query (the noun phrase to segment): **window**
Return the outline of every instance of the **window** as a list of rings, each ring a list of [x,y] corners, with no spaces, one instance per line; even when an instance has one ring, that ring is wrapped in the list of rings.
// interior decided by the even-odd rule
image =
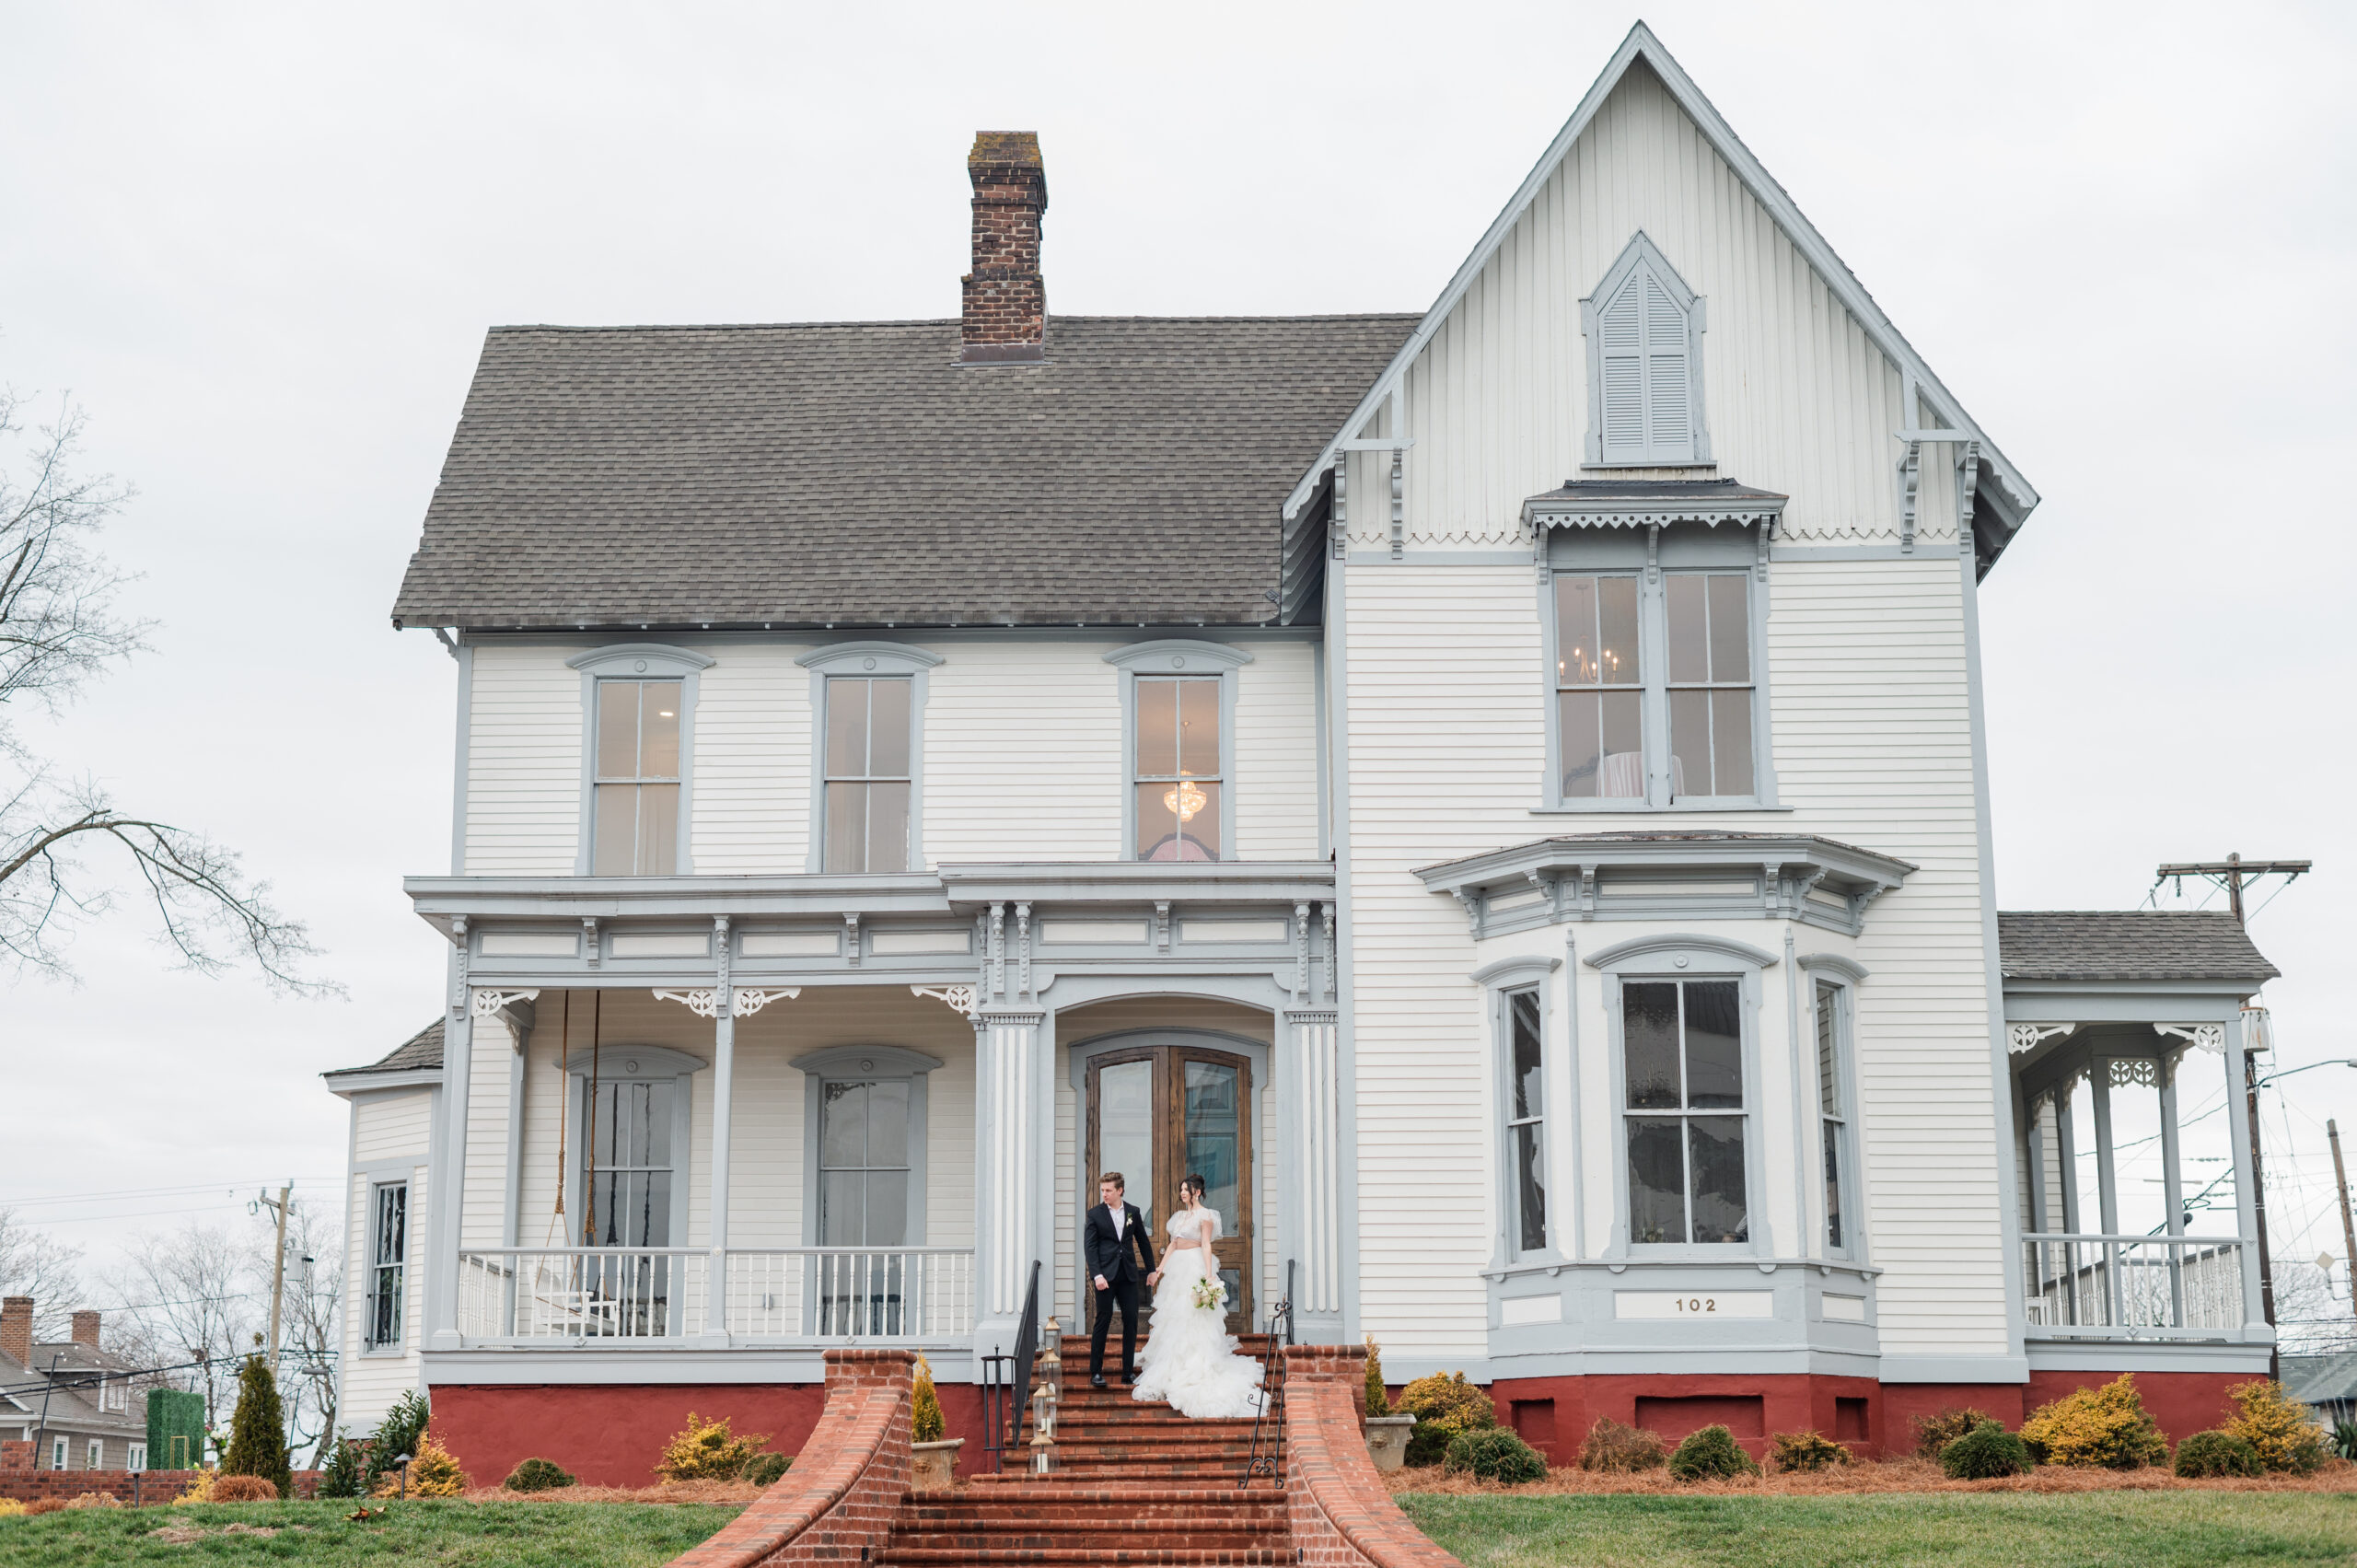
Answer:
[[[1748,1241],[1746,1177],[1741,983],[1729,980],[1627,981],[1621,986],[1631,1240],[1634,1244],[1738,1243]]]
[[[1222,855],[1221,677],[1167,678],[1141,676],[1135,680],[1133,755],[1135,804],[1135,858],[1143,861],[1217,861]]]
[[[821,1051],[795,1059],[806,1076],[806,1235],[826,1249],[811,1260],[805,1279],[805,1300],[824,1334],[895,1334],[924,1331],[928,1311],[940,1309],[939,1282],[927,1272],[924,1259],[901,1249],[923,1246],[927,1075],[943,1064],[935,1058],[893,1046],[865,1045]]]
[[[1506,1121],[1513,1214],[1510,1224],[1518,1252],[1543,1251],[1548,1246],[1546,1202],[1542,1016],[1539,994],[1535,989],[1506,993],[1509,1089]]]
[[[825,843],[822,870],[849,873],[900,873],[909,870],[909,830],[911,791],[911,679],[904,678],[829,677],[825,683],[826,726],[824,790]]]
[[[52,1447],[52,1469],[63,1471],[67,1469],[68,1440],[61,1436],[53,1439]]]
[[[588,1246],[657,1249],[670,1245],[672,1208],[673,1081],[608,1081],[595,1084],[588,1131],[582,1151],[588,1192],[582,1220]]]
[[[1829,1251],[1843,1252],[1850,1245],[1844,1223],[1843,1182],[1847,1161],[1847,1119],[1841,1056],[1848,1030],[1844,988],[1821,980],[1816,983],[1817,1062],[1823,1156],[1826,1244]]]
[[[679,823],[682,681],[609,679],[597,680],[596,762],[593,784],[595,825],[593,876],[668,876],[676,871]]]
[[[906,1244],[911,1191],[910,1158],[911,1083],[901,1079],[862,1082],[824,1081],[821,1092],[819,1167],[819,1238],[821,1246],[898,1247]]]
[[[122,1411],[127,1408],[127,1384],[122,1379],[102,1377],[99,1386],[99,1404],[102,1411]]]
[[[1749,803],[1761,798],[1750,570],[1662,572],[1653,583],[1644,572],[1557,571],[1553,574],[1556,804],[1619,803],[1628,808],[1682,803]],[[1586,540],[1573,540],[1564,552],[1577,555]]]
[[[146,1446],[144,1442],[134,1441],[127,1444],[126,1469],[133,1471],[143,1471],[147,1468]]]
[[[103,1443],[101,1439],[93,1438],[87,1441],[86,1448],[85,1469],[95,1470],[102,1469]]]
[[[1586,462],[1596,467],[1707,464],[1711,458],[1703,405],[1701,367],[1703,304],[1687,286],[1646,236],[1637,234],[1591,296],[1582,301],[1583,327],[1587,342],[1590,414]]]
[[[407,1183],[377,1183],[372,1194],[370,1258],[363,1341],[366,1349],[401,1345],[403,1340],[405,1283]]]

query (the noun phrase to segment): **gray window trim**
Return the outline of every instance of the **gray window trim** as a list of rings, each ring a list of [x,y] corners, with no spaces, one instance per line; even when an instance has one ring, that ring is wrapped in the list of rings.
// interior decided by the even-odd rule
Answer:
[[[1558,1118],[1550,1091],[1554,1068],[1552,1041],[1557,1024],[1551,976],[1562,967],[1562,958],[1534,955],[1503,959],[1475,971],[1471,980],[1484,987],[1492,1040],[1495,1146],[1498,1151],[1493,1185],[1498,1220],[1493,1238],[1495,1256],[1502,1264],[1562,1260],[1562,1206],[1570,1192],[1558,1191],[1561,1162],[1554,1158],[1554,1123]],[[1542,1106],[1539,1118],[1541,1149],[1550,1169],[1544,1247],[1527,1251],[1519,1248],[1518,1194],[1514,1176],[1512,1020],[1511,997],[1523,993],[1536,993],[1539,1003]]]
[[[1542,637],[1541,695],[1545,718],[1545,757],[1538,811],[1587,814],[1789,809],[1781,803],[1773,752],[1768,640],[1769,587],[1758,560],[1757,533],[1772,524],[1738,525],[1724,539],[1717,531],[1666,540],[1632,530],[1559,529],[1542,541],[1537,600]],[[1634,577],[1639,587],[1640,657],[1648,678],[1641,687],[1648,793],[1644,799],[1572,799],[1562,795],[1562,733],[1555,677],[1560,645],[1555,600],[1556,574]],[[1665,574],[1734,575],[1740,571],[1746,579],[1751,666],[1754,794],[1736,796],[1671,796]],[[1560,559],[1589,552],[1602,558],[1593,564]]]
[[[412,1259],[415,1249],[415,1214],[408,1197],[412,1177],[406,1172],[389,1180],[371,1176],[367,1181],[366,1219],[364,1242],[362,1309],[365,1315],[358,1338],[363,1357],[397,1358],[406,1354],[412,1326],[408,1299],[412,1278]],[[403,1239],[399,1332],[393,1341],[372,1344],[366,1337],[374,1317],[369,1306],[375,1300],[377,1260],[380,1234],[380,1191],[389,1187],[403,1188]]]
[[[1160,639],[1121,646],[1101,656],[1120,670],[1122,717],[1122,815],[1121,860],[1134,862],[1136,837],[1136,679],[1137,676],[1218,676],[1220,684],[1221,808],[1221,861],[1237,860],[1235,835],[1238,779],[1235,744],[1235,714],[1239,668],[1253,661],[1254,655],[1232,645],[1182,639]]]
[[[854,1045],[808,1052],[791,1063],[805,1074],[802,1245],[819,1247],[819,1144],[820,1086],[827,1081],[853,1082],[905,1081],[910,1085],[910,1233],[902,1245],[912,1248],[927,1245],[929,1113],[928,1074],[944,1066],[944,1060],[905,1048],[883,1045]]]
[[[1588,421],[1584,468],[1715,467],[1708,428],[1702,340],[1706,328],[1706,301],[1692,291],[1642,228],[1636,232],[1591,294],[1579,301],[1586,365]],[[1688,330],[1687,357],[1691,441],[1684,452],[1649,451],[1643,459],[1606,463],[1603,447],[1603,395],[1597,301],[1609,299],[1640,267],[1653,272],[1685,312]]]
[[[679,797],[674,876],[692,875],[694,724],[698,703],[700,672],[716,663],[710,657],[689,649],[658,644],[633,643],[606,645],[568,657],[566,664],[581,672],[583,713],[580,799],[575,876],[591,876],[596,835],[595,790],[598,710],[597,687],[600,679],[678,679],[682,684],[679,743]]]
[[[1724,1260],[1776,1257],[1769,1208],[1762,1108],[1759,1030],[1763,997],[1762,972],[1779,962],[1774,955],[1726,939],[1691,934],[1668,934],[1638,938],[1600,951],[1583,960],[1604,975],[1610,1107],[1614,1212],[1606,1260]],[[1625,980],[1676,981],[1730,979],[1739,981],[1744,1095],[1745,1145],[1748,1242],[1734,1244],[1633,1244],[1630,1238],[1625,1043],[1622,985]]]
[[[824,862],[827,700],[827,679],[831,676],[856,678],[907,678],[911,681],[911,715],[909,839],[909,872],[921,873],[928,867],[923,842],[925,710],[929,696],[929,670],[946,662],[945,657],[922,647],[885,641],[865,640],[828,645],[797,657],[795,662],[810,671],[811,767],[807,813],[809,832],[805,869],[818,875]]]
[[[694,1074],[709,1067],[702,1059],[666,1047],[626,1043],[601,1043],[596,1050],[598,1083],[672,1080],[675,1086],[673,1105],[673,1188],[670,1221],[671,1247],[688,1248],[689,1188],[692,1179],[692,1082]],[[591,1048],[576,1048],[567,1058],[566,1132],[569,1164],[563,1174],[568,1227],[566,1245],[572,1245],[583,1210],[582,1163],[588,1154],[585,1138],[587,1083],[592,1061]]]
[[[1817,1031],[1822,988],[1830,993],[1836,1009],[1833,1034],[1836,1093],[1840,1107],[1839,1176],[1846,1239],[1838,1249],[1827,1239],[1821,1193],[1825,1114],[1817,1096],[1808,1097],[1810,1134],[1804,1150],[1812,1176],[1805,1189],[1811,1197],[1799,1218],[1812,1242],[1806,1253],[1861,1262],[1867,1259],[1859,1152],[1864,1145],[1859,1125],[1856,1054],[1856,984],[1866,973],[1861,966],[1834,955],[1815,955],[1794,960],[1809,998],[1805,1016],[1811,1084],[1816,1080]]]

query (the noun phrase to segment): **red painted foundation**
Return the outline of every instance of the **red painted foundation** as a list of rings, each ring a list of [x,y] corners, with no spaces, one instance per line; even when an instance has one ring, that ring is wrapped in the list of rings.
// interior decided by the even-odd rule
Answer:
[[[706,1420],[727,1417],[736,1434],[767,1434],[767,1451],[796,1455],[817,1423],[826,1399],[822,1384],[786,1385],[436,1386],[431,1391],[433,1430],[478,1485],[496,1485],[526,1457],[552,1459],[586,1484],[635,1487],[656,1483],[655,1465],[670,1438],[684,1428],[691,1411]],[[969,1384],[941,1384],[937,1388],[948,1436],[967,1439],[959,1454],[959,1473],[973,1473],[983,1467],[979,1389]]]

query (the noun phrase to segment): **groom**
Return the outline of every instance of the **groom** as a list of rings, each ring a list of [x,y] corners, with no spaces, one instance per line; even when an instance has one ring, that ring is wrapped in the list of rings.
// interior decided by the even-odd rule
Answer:
[[[1138,1209],[1124,1201],[1125,1184],[1120,1172],[1106,1172],[1099,1181],[1100,1203],[1087,1211],[1085,1230],[1085,1249],[1095,1289],[1095,1313],[1089,1367],[1091,1387],[1104,1388],[1103,1362],[1112,1312],[1117,1305],[1122,1319],[1122,1382],[1134,1382],[1139,1281],[1152,1271],[1155,1255]]]

